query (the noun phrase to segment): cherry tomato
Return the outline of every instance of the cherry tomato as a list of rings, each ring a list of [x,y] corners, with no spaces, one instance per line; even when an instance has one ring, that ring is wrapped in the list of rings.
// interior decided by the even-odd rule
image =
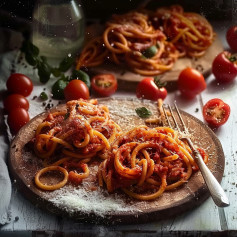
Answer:
[[[137,98],[141,98],[151,100],[156,100],[160,99],[164,100],[165,99],[167,95],[167,91],[165,87],[162,86],[160,87],[158,80],[157,80],[153,78],[145,78],[141,81],[140,81],[136,89],[136,94]]]
[[[83,81],[75,79],[75,80],[70,81],[66,87],[65,86],[64,93],[65,98],[67,101],[72,100],[76,100],[81,98],[84,99],[89,99],[89,90],[87,86]]]
[[[230,113],[230,106],[222,101],[221,99],[216,98],[210,100],[204,105],[203,110],[203,115],[206,122],[212,127],[218,127],[224,124],[228,120]]]
[[[9,112],[7,121],[10,128],[13,133],[17,133],[20,129],[22,127],[30,120],[30,118],[28,113],[25,109],[21,108],[18,108],[14,109]]]
[[[236,78],[237,74],[237,57],[233,55],[230,52],[224,51],[219,54],[216,57],[213,62],[212,67],[212,71],[215,77],[218,82],[225,83],[233,81]]]
[[[18,73],[14,73],[12,74],[11,74],[6,83],[8,91],[11,93],[21,94],[21,95],[25,96],[25,97],[30,95],[33,89],[33,84],[30,78],[23,74]]]
[[[237,26],[233,26],[229,28],[226,34],[226,39],[230,47],[233,51],[237,52]]]
[[[5,108],[7,112],[9,112],[14,109],[18,108],[22,108],[28,111],[29,107],[29,103],[27,99],[23,96],[19,94],[12,94],[8,96],[4,101],[4,108]]]
[[[206,87],[206,83],[204,78],[202,74],[198,71],[192,68],[187,68],[183,70],[182,70],[180,74],[179,73],[178,84],[178,88],[183,96],[190,99],[194,98],[194,97],[202,92]]]
[[[91,85],[93,90],[100,96],[104,97],[112,95],[117,89],[117,85],[118,87],[117,81],[114,75],[112,74],[99,74],[95,76],[92,79]]]

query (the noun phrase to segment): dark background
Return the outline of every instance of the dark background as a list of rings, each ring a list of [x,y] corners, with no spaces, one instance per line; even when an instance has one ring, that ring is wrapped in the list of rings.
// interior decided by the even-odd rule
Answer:
[[[143,4],[147,3],[146,5],[148,9],[156,9],[157,7],[169,5],[174,4],[179,4],[183,6],[185,11],[192,11],[197,12],[205,16],[209,20],[227,20],[231,21],[234,14],[234,9],[232,5],[232,0],[149,0],[82,0],[76,0],[82,4],[86,18],[87,19],[91,19],[93,18],[100,19],[102,22],[109,18],[112,14],[117,13],[123,13],[133,9],[137,8]],[[31,24],[33,8],[37,1],[31,0],[0,0],[0,41],[6,41],[10,38],[6,36],[8,29],[14,30],[18,32],[22,32],[24,36],[30,35],[31,29],[32,24]],[[50,0],[53,1],[71,1],[69,0]],[[2,33],[2,29],[4,29],[5,39]]]
[[[208,18],[212,18],[221,19],[231,18],[232,0],[155,0],[151,1],[146,5],[151,9],[159,6],[163,6],[173,4],[180,4],[184,7],[186,11],[195,11],[200,13],[204,15]],[[103,19],[108,17],[114,13],[122,13],[135,8],[142,4],[146,2],[146,0],[85,0],[81,0],[82,5],[84,9],[86,17],[91,18],[101,18]],[[9,13],[9,16],[13,18],[19,16],[27,20],[31,20],[32,11],[36,1],[32,0],[0,0],[0,7],[1,11],[5,11]]]

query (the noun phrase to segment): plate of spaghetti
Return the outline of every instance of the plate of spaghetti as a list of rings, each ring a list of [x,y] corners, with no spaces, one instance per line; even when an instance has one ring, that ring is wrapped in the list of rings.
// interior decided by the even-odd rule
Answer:
[[[179,133],[164,124],[160,124],[162,117],[160,104],[136,99],[117,98],[95,99],[89,101],[81,100],[70,101],[37,116],[21,129],[12,142],[10,149],[10,169],[17,186],[24,196],[38,206],[58,215],[67,215],[77,220],[98,223],[136,223],[162,219],[180,214],[201,204],[210,196],[203,179],[193,158],[192,151],[179,137]],[[224,164],[224,155],[220,142],[212,131],[203,123],[191,115],[181,111],[190,132],[191,137],[209,168],[220,182],[223,176]],[[142,106],[152,111],[152,117],[147,120],[140,118],[134,110]]]
[[[140,81],[145,76],[153,76],[162,75],[162,81],[176,81],[180,71],[188,66],[195,68],[205,74],[209,74],[211,67],[211,63],[218,52],[222,51],[223,47],[215,33],[211,25],[204,17],[199,14],[191,12],[185,12],[183,8],[179,5],[173,5],[169,7],[158,8],[153,11],[144,9],[136,10],[120,15],[114,15],[107,21],[100,34],[94,33],[91,26],[90,31],[91,39],[87,40],[76,62],[76,69],[87,68],[93,73],[112,73],[116,74],[117,78],[122,80],[136,82]],[[97,31],[98,25],[94,27]]]

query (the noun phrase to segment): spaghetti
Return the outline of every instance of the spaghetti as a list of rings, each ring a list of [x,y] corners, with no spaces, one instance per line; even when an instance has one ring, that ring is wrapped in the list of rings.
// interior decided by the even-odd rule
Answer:
[[[171,69],[179,57],[187,56],[194,57],[201,57],[212,43],[215,35],[211,25],[205,18],[200,15],[195,13],[185,12],[181,6],[174,5],[166,8],[158,8],[155,12],[145,10],[129,12],[121,15],[113,15],[111,19],[106,24],[103,34],[98,37],[93,39],[86,44],[79,57],[76,64],[76,69],[83,67],[92,67],[100,65],[107,61],[120,65],[122,64],[129,67],[133,71],[141,75],[150,76],[158,75]],[[152,50],[153,50],[149,56],[144,52]]]
[[[212,27],[208,21],[203,17],[197,13],[189,12],[185,12],[181,6],[177,5],[173,5],[173,6],[165,8],[158,8],[155,13],[153,17],[153,21],[158,29],[159,28],[162,27],[164,33],[167,37],[169,41],[173,43],[179,52],[179,57],[185,56],[185,55],[193,57],[199,57],[205,54],[205,52],[212,43],[215,35]]]
[[[178,133],[171,128],[165,127],[148,128],[147,126],[141,126],[121,135],[113,144],[111,156],[106,160],[102,162],[99,168],[99,185],[102,186],[105,182],[108,192],[113,192],[117,189],[121,189],[127,194],[135,199],[144,200],[152,200],[160,196],[164,191],[176,188],[188,181],[193,172],[197,170],[197,168],[190,149],[187,145],[178,138]],[[206,163],[208,158],[204,151],[201,153]]]
[[[89,176],[89,169],[87,164],[93,157],[97,156],[106,159],[106,150],[110,150],[111,143],[114,141],[121,129],[115,122],[110,119],[108,108],[106,106],[97,104],[97,100],[86,101],[82,100],[73,100],[66,103],[67,109],[68,110],[51,113],[47,116],[45,120],[40,124],[36,130],[34,141],[34,149],[37,156],[43,159],[45,167],[36,174],[35,181],[36,185],[42,189],[49,190],[53,190],[61,187],[67,183],[67,178],[74,183],[80,182],[85,178]],[[65,178],[60,184],[50,185],[45,185],[41,183],[40,176],[51,170],[57,170],[63,173]]]
[[[172,43],[166,41],[166,37],[159,29],[155,29],[150,22],[147,14],[135,11],[120,15],[114,15],[111,20],[108,21],[102,36],[91,40],[84,48],[77,62],[76,69],[83,67],[90,67],[100,65],[106,60],[108,60],[116,64],[126,64],[135,72],[144,75],[157,75],[171,69],[178,56],[178,52]],[[148,57],[144,56],[144,51],[151,47],[155,47],[154,53]]]
[[[179,139],[179,133],[168,127],[159,127],[151,128],[145,125],[138,126],[126,132],[122,132],[118,124],[111,120],[108,108],[103,105],[99,105],[96,100],[84,101],[86,100],[73,100],[66,103],[66,110],[62,110],[49,113],[47,117],[38,125],[33,139],[35,152],[43,161],[44,167],[36,173],[35,180],[35,184],[41,189],[49,191],[59,189],[69,182],[78,185],[90,175],[90,163],[93,157],[97,157],[101,158],[98,166],[98,182],[100,187],[106,186],[109,193],[113,192],[120,189],[131,197],[140,200],[152,200],[157,198],[163,194],[166,190],[171,190],[180,186],[189,180],[193,172],[197,171],[198,168],[193,158],[192,151],[186,143]],[[62,180],[55,184],[48,184],[41,181],[43,176],[51,172],[59,172],[63,176]],[[208,160],[208,157],[204,150],[198,148],[206,164]],[[158,108],[162,113],[162,101],[158,100]]]

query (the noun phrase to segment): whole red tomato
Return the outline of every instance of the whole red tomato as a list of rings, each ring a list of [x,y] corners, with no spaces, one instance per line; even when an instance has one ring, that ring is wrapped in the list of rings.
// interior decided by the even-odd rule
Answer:
[[[4,108],[5,108],[7,112],[9,112],[14,109],[19,108],[23,108],[28,111],[29,107],[29,103],[27,99],[23,96],[19,94],[12,94],[8,96],[4,101]]]
[[[226,39],[230,47],[233,51],[237,52],[237,26],[233,26],[229,28],[226,34]]]
[[[13,109],[9,112],[7,120],[10,128],[13,133],[17,133],[20,129],[22,127],[30,120],[30,118],[28,113],[25,109],[21,108],[15,108],[17,109]]]
[[[81,98],[84,99],[89,99],[90,95],[89,94],[89,90],[87,86],[83,81],[75,79],[75,80],[70,81],[66,87],[64,89],[64,94],[65,98],[67,101],[72,100],[76,100]]]
[[[160,99],[164,100],[165,99],[167,95],[167,91],[166,88],[161,85],[160,87],[160,84],[158,80],[153,78],[144,78],[138,85],[136,89],[136,94],[137,98],[141,98],[151,100],[155,100],[153,101]]]
[[[234,80],[236,78],[237,74],[237,57],[233,55],[230,52],[224,51],[219,54],[216,57],[213,62],[212,67],[212,71],[217,81],[223,83],[230,82]]]
[[[92,78],[91,84],[92,88],[99,96],[103,96],[103,97],[112,95],[112,94],[116,92],[118,84],[117,85],[117,81],[114,75],[112,74],[98,74]]]
[[[190,99],[194,98],[195,96],[199,94],[204,90],[206,89],[206,84],[205,80],[203,76],[200,72],[195,69],[191,68],[187,68],[183,70],[182,70],[180,74],[179,73],[178,84],[178,88],[183,96]]]
[[[222,101],[221,99],[216,98],[210,100],[204,105],[203,110],[203,115],[206,122],[212,127],[219,127],[225,123],[226,123],[229,117],[230,113],[230,106]]]
[[[15,73],[11,74],[7,81],[6,85],[9,92],[11,93],[20,94],[26,97],[30,95],[33,89],[33,84],[30,78],[23,74],[18,73]]]

